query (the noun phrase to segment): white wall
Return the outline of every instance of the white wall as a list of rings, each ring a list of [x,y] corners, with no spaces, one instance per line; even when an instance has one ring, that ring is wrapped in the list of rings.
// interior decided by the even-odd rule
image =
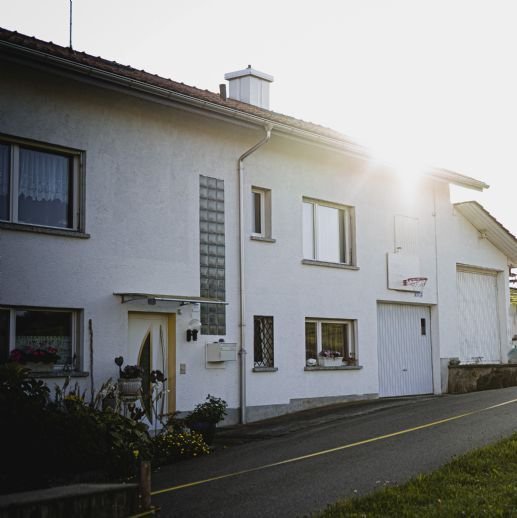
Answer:
[[[439,268],[439,299],[438,303],[440,348],[441,358],[459,357],[459,342],[457,320],[456,264],[462,264],[474,267],[489,269],[499,272],[497,278],[498,286],[500,326],[503,353],[502,360],[505,356],[504,351],[508,343],[507,316],[508,310],[508,283],[507,258],[486,239],[481,239],[478,231],[458,212],[451,206],[444,204],[440,207],[439,216],[439,237],[438,246]]]
[[[414,182],[400,180],[384,168],[273,133],[272,141],[251,156],[245,162],[245,192],[250,194],[252,185],[271,189],[273,244],[246,239],[247,316],[246,321],[246,365],[248,406],[284,405],[295,399],[378,394],[377,333],[377,300],[431,305],[435,391],[440,392],[439,357],[457,356],[455,317],[455,279],[457,262],[503,270],[505,259],[489,242],[477,240],[476,232],[450,207],[448,185],[423,178]],[[50,75],[32,74],[13,65],[5,65],[0,90],[0,129],[1,133],[86,150],[86,230],[89,240],[0,229],[0,305],[75,308],[84,311],[83,326],[93,320],[96,384],[117,373],[114,356],[127,356],[128,311],[177,311],[177,306],[162,302],[153,307],[139,303],[121,304],[113,292],[139,292],[190,295],[199,295],[199,174],[225,179],[226,245],[227,342],[239,342],[238,267],[237,158],[263,136],[261,132]],[[357,271],[302,264],[302,200],[303,195],[355,207]],[[201,337],[198,342],[186,343],[184,334],[192,314],[187,308],[177,319],[177,408],[188,411],[209,393],[224,397],[233,409],[239,405],[238,362],[229,362],[224,370],[205,370],[204,343],[218,337]],[[361,370],[304,372],[305,356],[304,318],[308,317],[355,319],[358,324],[358,353]],[[421,274],[429,278],[423,297],[387,288],[386,253],[394,253],[394,219],[397,214],[418,218]],[[253,315],[273,315],[275,330],[275,373],[254,373],[253,369]],[[251,233],[249,196],[245,215],[247,236]],[[88,351],[83,354],[84,369],[88,369]],[[179,364],[186,364],[187,374],[179,374]]]

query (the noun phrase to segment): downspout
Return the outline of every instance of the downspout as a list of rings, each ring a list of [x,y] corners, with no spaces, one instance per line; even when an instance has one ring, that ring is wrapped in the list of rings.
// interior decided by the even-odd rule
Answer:
[[[243,424],[247,423],[246,408],[247,401],[246,394],[246,359],[245,336],[246,325],[245,298],[245,239],[244,216],[244,160],[269,141],[271,137],[272,125],[268,125],[263,128],[265,132],[264,137],[252,147],[246,151],[239,157],[238,162],[239,204],[239,245],[240,249],[239,264],[240,286],[240,347],[239,351],[240,363],[240,423]]]

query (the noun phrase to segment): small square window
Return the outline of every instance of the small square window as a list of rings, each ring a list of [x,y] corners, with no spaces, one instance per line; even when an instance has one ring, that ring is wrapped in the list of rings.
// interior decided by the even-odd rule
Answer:
[[[36,309],[0,309],[0,352],[2,356],[2,361],[6,360],[11,349],[18,349],[25,352],[31,349],[46,349],[50,347],[56,349],[59,358],[55,364],[59,367],[77,368],[77,332],[78,312],[66,310]]]
[[[355,331],[355,321],[351,320],[332,320],[306,319],[305,324],[305,338],[306,360],[319,360],[323,353],[330,356],[342,357],[344,362],[348,364],[355,365],[357,358],[356,354]]]

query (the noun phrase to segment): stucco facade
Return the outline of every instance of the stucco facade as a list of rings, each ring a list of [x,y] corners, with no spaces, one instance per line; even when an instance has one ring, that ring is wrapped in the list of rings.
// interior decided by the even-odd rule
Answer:
[[[167,345],[171,359],[171,409],[189,410],[209,393],[224,397],[231,410],[228,423],[238,419],[242,382],[239,355],[219,369],[207,368],[204,344],[221,339],[240,347],[239,220],[238,158],[263,137],[263,127],[137,94],[127,89],[110,87],[22,62],[3,60],[0,87],[0,133],[6,138],[65,147],[82,152],[84,233],[60,233],[0,221],[0,308],[63,308],[78,311],[77,369],[90,371],[89,320],[93,329],[93,369],[96,388],[107,378],[118,376],[114,358],[121,355],[132,362],[136,361],[128,345],[128,327],[131,312],[174,314],[174,325],[168,329]],[[409,187],[389,168],[358,156],[273,130],[270,141],[246,159],[244,173],[244,239],[245,315],[244,322],[247,419],[251,420],[327,402],[379,396],[377,305],[380,301],[430,307],[431,317],[433,393],[441,393],[444,360],[458,356],[456,278],[457,264],[498,271],[501,342],[501,362],[510,346],[508,316],[508,258],[474,228],[450,203],[448,182],[426,175]],[[193,316],[192,306],[164,301],[151,306],[146,300],[123,303],[114,293],[172,294],[195,297],[200,294],[199,175],[224,180],[225,228],[226,335],[201,335],[197,341],[186,342],[185,333]],[[305,197],[353,208],[354,265],[327,265],[303,261],[302,205]],[[309,318],[354,321],[354,346],[359,365],[345,370],[306,369],[305,321]],[[417,221],[419,272],[428,279],[421,298],[412,292],[388,289],[388,254],[395,253],[395,216],[404,216]],[[266,315],[274,317],[274,369],[254,371],[253,316]],[[252,187],[271,190],[271,240],[252,239]],[[90,377],[78,380],[87,387]]]

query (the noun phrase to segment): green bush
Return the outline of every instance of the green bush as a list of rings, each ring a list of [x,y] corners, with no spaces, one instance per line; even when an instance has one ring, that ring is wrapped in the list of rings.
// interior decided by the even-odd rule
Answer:
[[[132,475],[138,458],[150,459],[151,453],[151,441],[145,425],[134,421],[110,410],[100,411],[85,403],[81,396],[75,393],[66,394],[52,402],[49,398],[49,390],[42,382],[29,377],[27,370],[7,365],[0,367],[0,413],[4,424],[0,440],[0,456],[2,467],[0,471],[0,494],[43,487],[64,483],[83,481],[102,481],[115,478],[126,478]]]
[[[167,464],[176,460],[200,456],[211,453],[201,434],[193,432],[189,432],[182,430],[174,430],[165,432],[152,438],[153,452],[153,459],[155,465]]]

